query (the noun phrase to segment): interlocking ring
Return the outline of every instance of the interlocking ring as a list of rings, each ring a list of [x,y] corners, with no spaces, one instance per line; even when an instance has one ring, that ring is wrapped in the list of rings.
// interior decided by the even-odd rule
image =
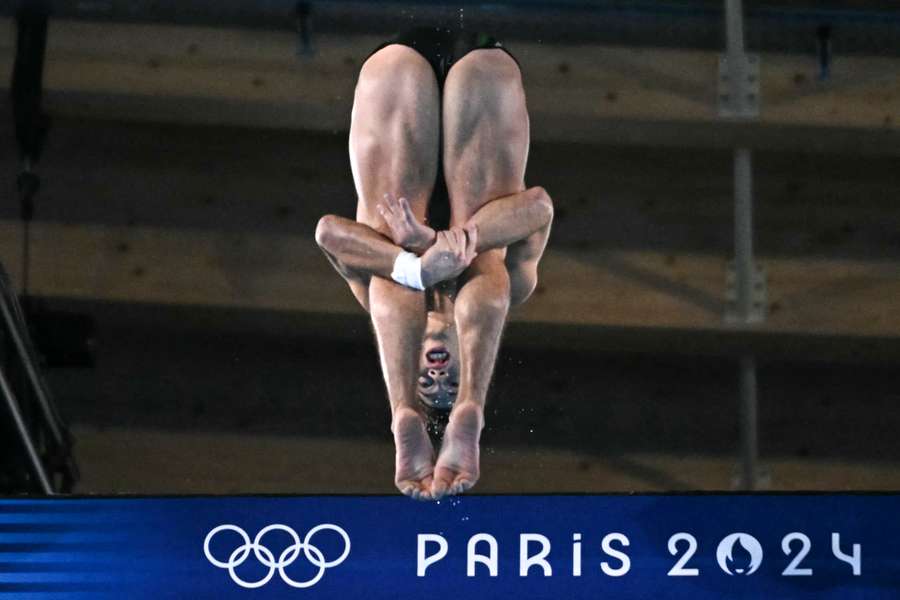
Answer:
[[[204,554],[211,563],[218,568],[227,569],[233,581],[243,588],[252,589],[261,587],[270,581],[277,571],[284,582],[295,588],[306,588],[315,585],[324,575],[326,569],[338,565],[344,561],[349,554],[351,545],[348,534],[339,526],[332,524],[321,524],[311,529],[302,540],[294,529],[284,524],[275,524],[269,525],[260,530],[251,542],[248,534],[241,528],[232,524],[224,524],[216,527],[207,534],[204,543]],[[323,530],[333,530],[341,536],[344,543],[344,550],[338,558],[326,562],[323,552],[311,543],[312,536]],[[233,550],[227,562],[216,559],[212,554],[209,547],[213,537],[221,531],[235,531],[241,538],[244,543]],[[259,562],[270,570],[260,580],[253,582],[245,581],[238,576],[235,569],[246,561],[251,551]],[[308,561],[319,569],[312,578],[305,581],[295,581],[287,575],[284,569],[294,563],[301,550]],[[273,552],[260,542],[269,531],[285,531],[293,540],[293,544],[285,548],[276,561]]]

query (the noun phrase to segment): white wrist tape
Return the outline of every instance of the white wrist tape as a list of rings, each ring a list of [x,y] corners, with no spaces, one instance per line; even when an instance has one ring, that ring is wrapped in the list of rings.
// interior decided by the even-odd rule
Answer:
[[[413,253],[404,251],[399,254],[395,260],[391,276],[394,281],[404,286],[419,290],[424,290],[421,274],[421,259]]]

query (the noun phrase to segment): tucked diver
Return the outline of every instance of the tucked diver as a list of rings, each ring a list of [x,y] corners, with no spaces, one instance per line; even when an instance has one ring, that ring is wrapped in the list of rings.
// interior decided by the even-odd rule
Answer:
[[[361,67],[355,91],[349,140],[351,168],[358,196],[356,221],[328,214],[318,224],[315,239],[337,271],[344,277],[358,301],[371,315],[392,413],[392,429],[396,446],[396,486],[405,494],[418,499],[436,499],[468,490],[479,478],[479,441],[484,422],[484,405],[508,308],[526,301],[537,284],[537,265],[547,242],[553,215],[552,201],[542,187],[526,188],[524,180],[529,144],[529,120],[518,62],[497,40],[488,36],[431,28],[408,31],[376,48]],[[427,428],[428,412],[450,410],[437,457]]]

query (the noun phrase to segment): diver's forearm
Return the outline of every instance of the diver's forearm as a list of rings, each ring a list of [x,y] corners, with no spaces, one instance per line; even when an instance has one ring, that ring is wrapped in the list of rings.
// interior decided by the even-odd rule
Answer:
[[[320,247],[347,269],[357,272],[365,273],[390,279],[395,260],[403,250],[387,238],[367,225],[345,218],[332,215],[327,215],[320,220],[316,232],[316,240]]]
[[[486,203],[466,222],[466,226],[477,226],[477,253],[492,249],[507,247],[527,238],[536,232],[549,227],[553,217],[553,206],[550,197],[542,187],[536,186],[523,191],[495,199]]]

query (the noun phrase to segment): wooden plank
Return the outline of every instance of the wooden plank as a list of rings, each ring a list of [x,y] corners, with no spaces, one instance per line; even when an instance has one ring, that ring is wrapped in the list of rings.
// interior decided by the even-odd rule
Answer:
[[[396,493],[392,485],[393,447],[389,440],[345,439],[201,432],[180,432],[114,427],[96,427],[80,424],[72,431],[78,442],[75,448],[84,476],[76,492],[89,494],[256,493]],[[613,456],[530,445],[515,446],[485,444],[481,467],[483,475],[477,489],[480,493],[647,492],[731,489],[735,466],[733,458],[700,454],[635,452],[621,453]],[[773,478],[768,487],[779,491],[832,490],[895,490],[900,483],[900,473],[892,464],[869,461],[776,456],[765,458]],[[258,460],[259,455],[273,458],[265,461]]]
[[[669,145],[728,145],[739,142],[752,145],[846,150],[863,148],[873,152],[900,154],[900,59],[879,57],[839,57],[829,82],[817,82],[814,56],[768,54],[763,56],[761,77],[762,115],[757,123],[723,125],[716,113],[718,53],[692,50],[607,47],[591,45],[566,46],[520,42],[511,47],[522,62],[535,139],[565,141],[617,141]],[[320,36],[317,41],[318,54],[311,60],[296,57],[294,36],[290,33],[209,28],[54,21],[51,27],[46,76],[47,108],[54,114],[131,120],[345,131],[348,125],[354,83],[361,61],[381,39],[370,36]],[[7,81],[13,52],[11,39],[0,43],[0,80]]]
[[[37,219],[60,222],[302,234],[312,237],[318,217],[329,212],[352,217],[356,204],[345,134],[86,121],[56,118],[49,135],[47,148],[38,169],[43,181],[37,201]],[[684,253],[731,254],[732,204],[732,171],[730,151],[694,150],[674,153],[667,149],[591,146],[536,142],[530,150],[527,182],[547,187],[557,207],[552,247],[646,249]],[[765,153],[756,155],[757,242],[761,251],[775,255],[817,254],[860,258],[894,256],[900,247],[900,213],[895,210],[900,174],[892,157]],[[14,191],[18,160],[12,143],[0,147],[0,188]],[[13,201],[0,204],[0,218],[16,218],[19,209]],[[0,136],[11,136],[10,121],[0,115]]]
[[[123,305],[182,307],[210,308],[225,323],[261,327],[251,315],[276,314],[274,330],[298,315],[331,315],[321,333],[335,336],[346,323],[353,336],[369,335],[364,316],[311,241],[317,218],[326,213],[352,214],[355,203],[344,134],[151,125],[56,119],[39,172],[43,180],[37,203],[32,272],[33,292],[56,299]],[[531,338],[568,345],[646,348],[671,343],[684,351],[730,353],[747,340],[722,324],[725,261],[731,254],[731,172],[728,152],[657,150],[551,144],[534,144],[529,167],[529,181],[547,186],[556,201],[557,217],[538,295],[516,313],[508,334],[525,343]],[[899,181],[894,159],[761,153],[758,159],[758,247],[770,274],[771,319],[753,344],[798,347],[796,336],[803,336],[807,355],[818,356],[836,335],[877,341],[878,347],[897,337],[900,321],[891,299],[896,298],[900,216],[894,208]],[[0,205],[2,261],[18,276],[21,234],[15,201]],[[0,187],[13,191],[17,160],[13,147],[0,148]]]
[[[47,297],[355,315],[361,311],[309,236],[90,225],[36,223],[32,235],[32,293]],[[701,331],[734,329],[723,323],[725,260],[717,256],[636,251],[551,249],[543,262],[541,287],[528,303],[513,312],[512,321],[522,323],[640,328],[675,328]],[[813,335],[900,336],[900,262],[825,258],[764,257],[763,261],[770,275],[771,318],[756,331]],[[4,220],[0,224],[0,257],[6,265],[20,265],[20,225]]]

